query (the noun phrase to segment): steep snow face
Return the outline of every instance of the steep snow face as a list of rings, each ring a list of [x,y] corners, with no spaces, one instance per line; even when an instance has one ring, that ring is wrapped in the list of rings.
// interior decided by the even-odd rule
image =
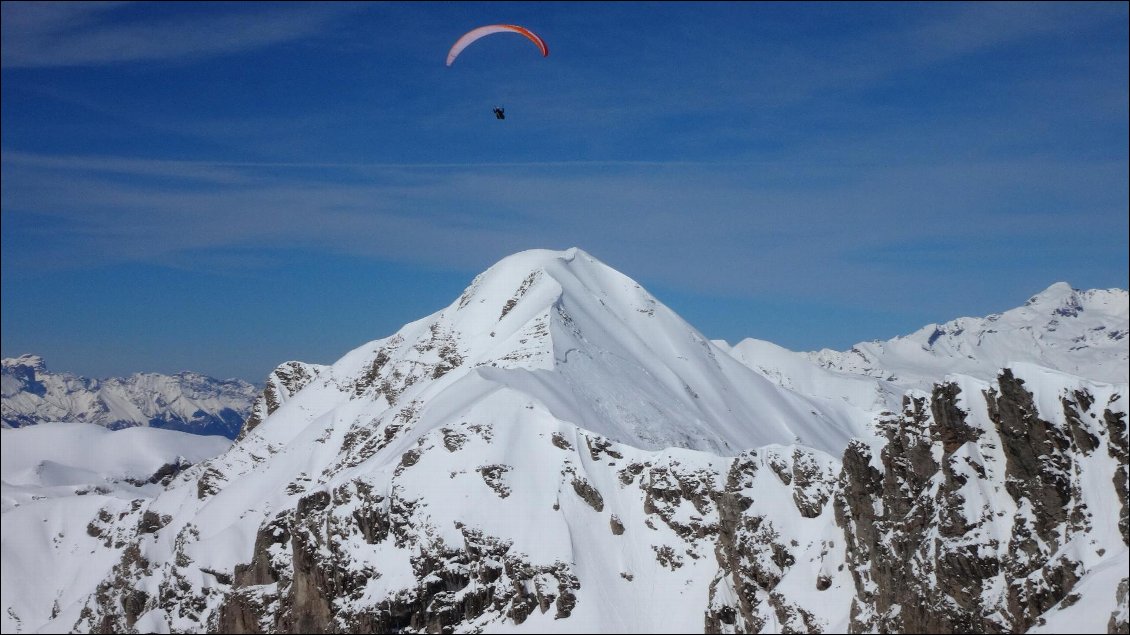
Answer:
[[[564,252],[537,250],[510,256],[477,277],[459,299],[438,313],[406,326],[397,335],[357,348],[312,381],[301,401],[308,409],[325,412],[342,401],[364,396],[378,409],[415,402],[428,404],[424,418],[440,425],[472,401],[525,399],[555,417],[616,441],[644,449],[681,447],[734,456],[744,449],[774,443],[802,443],[828,452],[839,453],[851,436],[863,432],[867,415],[851,405],[785,391],[737,362],[630,279],[575,248]],[[282,443],[276,432],[263,432]]]
[[[186,372],[171,376],[152,373],[139,373],[127,378],[97,380],[48,372],[41,357],[25,355],[18,358],[3,360],[2,397],[3,427],[12,428],[50,422],[92,423],[114,429],[142,426],[170,429],[209,435],[217,434],[233,438],[238,434],[258,392],[254,386],[241,380],[217,380],[196,373]]]

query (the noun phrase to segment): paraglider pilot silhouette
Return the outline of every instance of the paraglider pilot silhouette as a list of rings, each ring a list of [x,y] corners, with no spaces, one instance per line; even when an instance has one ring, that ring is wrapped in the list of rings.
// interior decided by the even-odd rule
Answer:
[[[468,32],[459,38],[451,48],[447,57],[446,63],[448,67],[452,66],[457,56],[472,43],[483,37],[497,33],[513,32],[526,37],[536,45],[544,57],[548,57],[548,47],[540,37],[524,27],[513,25],[498,24],[479,27]],[[506,115],[503,107],[495,107],[493,111],[497,119],[504,120]]]

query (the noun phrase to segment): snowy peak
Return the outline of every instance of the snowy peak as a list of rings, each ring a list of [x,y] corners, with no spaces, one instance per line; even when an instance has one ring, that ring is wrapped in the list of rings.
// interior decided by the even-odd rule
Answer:
[[[1122,289],[1104,289],[1082,290],[1075,289],[1065,282],[1057,282],[1044,291],[1032,297],[1024,305],[1036,314],[1053,315],[1064,317],[1078,317],[1083,311],[1127,319],[1127,291]]]
[[[837,453],[851,436],[862,431],[865,414],[847,405],[827,408],[802,395],[781,389],[724,353],[634,281],[577,248],[564,251],[533,250],[507,257],[481,274],[444,310],[407,325],[394,335],[357,348],[332,365],[279,409],[327,416],[344,408],[364,411],[370,420],[390,418],[403,411],[416,413],[431,426],[445,426],[468,409],[508,412],[518,403],[549,418],[634,447],[656,450],[674,446],[733,456],[749,446],[802,442]],[[276,443],[288,443],[303,427],[288,415],[275,431],[267,420],[261,433]],[[413,436],[431,428],[419,425]]]
[[[658,302],[634,281],[604,264],[580,249],[572,248],[564,251],[530,250],[507,257],[476,278],[455,303],[443,313],[453,327],[471,339],[484,335],[493,340],[488,347],[507,341],[535,321],[546,321],[553,310],[564,319],[592,323],[613,322],[627,325],[636,322],[639,315],[653,316]]]
[[[1032,297],[1023,306],[982,318],[966,317],[927,326],[910,335],[886,341],[861,343],[844,353],[826,350],[809,354],[810,359],[827,369],[888,379],[922,389],[949,373],[963,373],[988,381],[1001,369],[1015,362],[1035,364],[1089,379],[1111,383],[1128,382],[1128,293],[1120,289],[1080,291],[1061,281]]]
[[[13,370],[24,368],[36,371],[45,371],[45,365],[43,360],[39,355],[25,354],[15,358],[6,358],[2,360],[2,366],[5,371]]]
[[[1067,305],[1080,308],[1079,293],[1069,284],[1065,282],[1057,282],[1048,287],[1046,290],[1033,296],[1026,302],[1025,306],[1032,307],[1053,307],[1054,310]]]

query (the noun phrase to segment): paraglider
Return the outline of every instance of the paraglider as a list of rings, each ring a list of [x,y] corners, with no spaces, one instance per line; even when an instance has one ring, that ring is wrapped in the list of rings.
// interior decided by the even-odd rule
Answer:
[[[528,29],[517,25],[497,24],[484,26],[473,29],[457,39],[447,55],[446,66],[451,67],[455,60],[463,50],[481,38],[498,33],[514,33],[524,36],[535,44],[544,58],[549,54],[547,45],[542,38]],[[506,115],[503,107],[494,107],[493,112],[497,120],[504,120]]]
[[[459,38],[451,48],[447,57],[446,64],[449,68],[461,52],[474,42],[486,36],[498,33],[512,32],[524,36],[533,42],[539,49],[543,57],[547,57],[549,53],[547,45],[542,38],[526,28],[516,25],[496,24],[475,28]]]

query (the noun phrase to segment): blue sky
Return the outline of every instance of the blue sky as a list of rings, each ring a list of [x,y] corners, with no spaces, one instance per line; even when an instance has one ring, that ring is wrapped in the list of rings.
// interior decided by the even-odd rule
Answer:
[[[1058,280],[1083,288],[1128,287],[1128,5],[1124,3],[470,3],[2,3],[2,354],[43,354],[50,369],[94,376],[189,370],[259,381],[277,364],[292,359],[324,363],[451,303],[476,273],[523,249],[580,247],[640,282],[712,339],[762,338],[801,351],[905,334],[928,323],[1010,309]],[[446,51],[462,32],[491,22],[525,25],[548,41],[549,58],[520,36],[502,33],[479,41],[445,68]],[[495,104],[507,107],[505,122],[490,114]]]

